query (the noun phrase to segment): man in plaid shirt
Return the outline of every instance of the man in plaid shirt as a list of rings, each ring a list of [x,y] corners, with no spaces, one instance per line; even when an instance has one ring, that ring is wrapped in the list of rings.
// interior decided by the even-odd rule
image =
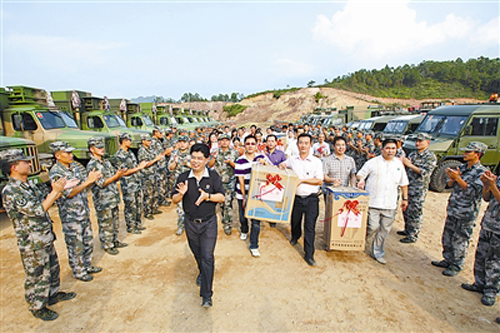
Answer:
[[[342,186],[347,186],[356,187],[356,165],[353,158],[345,154],[346,148],[346,140],[342,137],[336,137],[333,142],[334,150],[334,154],[330,155],[323,160],[324,180],[324,187],[331,186],[337,187]]]

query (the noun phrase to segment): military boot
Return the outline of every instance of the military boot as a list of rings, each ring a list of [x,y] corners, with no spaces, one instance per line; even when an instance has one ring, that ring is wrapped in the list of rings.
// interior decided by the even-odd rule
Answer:
[[[116,241],[114,242],[115,248],[123,248],[128,246],[128,244],[127,243],[123,243],[119,241]]]
[[[49,298],[48,305],[53,305],[59,302],[60,301],[65,301],[70,300],[76,297],[76,293],[72,292],[67,293],[63,292],[59,292],[53,296]]]
[[[34,317],[38,318],[44,321],[50,321],[54,320],[58,318],[58,316],[57,312],[51,310],[45,307],[41,308],[43,309],[31,311]]]

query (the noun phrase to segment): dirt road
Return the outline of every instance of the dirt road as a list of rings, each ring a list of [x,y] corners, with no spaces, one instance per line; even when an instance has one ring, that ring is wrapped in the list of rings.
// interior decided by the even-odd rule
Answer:
[[[12,226],[3,213],[0,220],[0,263],[1,273],[0,316],[2,332],[161,332],[223,331],[234,332],[295,331],[299,332],[340,331],[406,331],[461,332],[500,331],[500,325],[493,322],[500,314],[498,306],[486,307],[480,303],[480,294],[464,291],[459,284],[472,281],[472,266],[479,226],[475,230],[464,273],[452,278],[443,276],[440,269],[430,265],[431,260],[440,258],[440,240],[448,194],[431,193],[427,197],[424,227],[419,242],[411,245],[401,244],[395,232],[403,226],[400,213],[387,242],[387,265],[381,265],[362,252],[324,252],[323,223],[317,224],[316,255],[317,267],[309,267],[302,258],[302,246],[291,247],[289,243],[289,226],[280,224],[275,230],[263,223],[260,240],[261,258],[252,258],[246,244],[240,240],[238,231],[227,237],[220,229],[216,251],[216,266],[214,288],[214,307],[210,309],[201,308],[201,299],[195,281],[198,272],[184,235],[177,237],[175,208],[163,208],[164,213],[145,223],[148,229],[141,235],[126,234],[122,214],[120,239],[130,244],[116,256],[108,255],[100,249],[95,218],[92,214],[94,236],[94,264],[105,269],[90,283],[74,280],[69,269],[66,250],[56,207],[50,208],[57,236],[56,246],[61,267],[61,290],[77,292],[76,299],[51,306],[61,315],[55,322],[41,322],[28,312],[23,293],[24,276]],[[483,202],[481,216],[486,206]]]

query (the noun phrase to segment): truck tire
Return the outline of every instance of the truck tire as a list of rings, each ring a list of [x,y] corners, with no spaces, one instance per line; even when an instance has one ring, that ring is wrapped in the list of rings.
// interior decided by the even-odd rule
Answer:
[[[457,160],[456,160],[447,160],[437,166],[432,175],[431,174],[430,189],[440,193],[451,189],[447,187],[447,183],[449,179],[448,175],[445,172],[446,169],[449,168],[455,169],[463,163]]]

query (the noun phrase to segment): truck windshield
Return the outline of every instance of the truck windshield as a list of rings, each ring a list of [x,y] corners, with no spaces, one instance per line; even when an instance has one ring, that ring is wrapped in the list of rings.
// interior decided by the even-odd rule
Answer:
[[[382,132],[387,133],[395,133],[402,134],[406,128],[407,122],[403,121],[395,121],[393,122],[389,122]]]
[[[373,123],[373,121],[368,121],[366,122],[362,122],[360,126],[359,125],[359,130],[366,131],[366,130],[370,130],[371,127]]]
[[[116,115],[105,115],[103,116],[106,123],[109,128],[124,127],[126,127],[126,125],[122,118]]]
[[[72,128],[78,128],[78,126],[73,118],[66,112],[62,112],[60,113],[63,119],[67,126],[67,127]]]
[[[49,111],[47,112],[37,112],[36,115],[44,129],[66,128],[66,124],[62,117],[60,112],[53,111]]]
[[[457,135],[461,130],[465,123],[468,117],[460,116],[434,115],[427,115],[424,120],[417,129],[416,132],[422,132],[434,134]]]
[[[149,116],[150,115],[145,115],[144,117],[144,121],[146,126],[152,126],[154,125]]]

